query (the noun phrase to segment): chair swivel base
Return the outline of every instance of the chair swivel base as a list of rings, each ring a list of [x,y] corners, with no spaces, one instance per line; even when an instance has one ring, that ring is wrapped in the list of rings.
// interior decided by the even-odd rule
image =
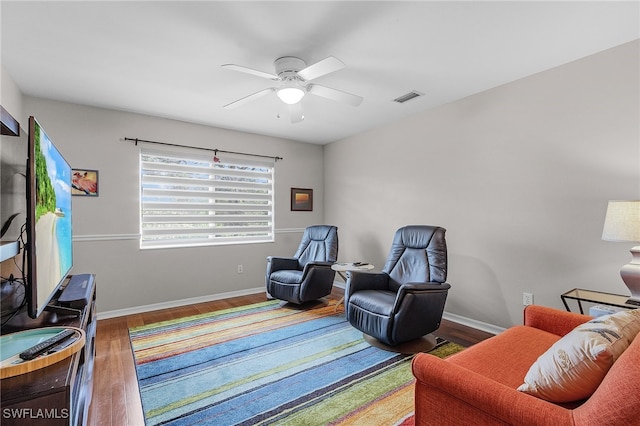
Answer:
[[[392,352],[404,354],[414,354],[422,352],[428,352],[433,349],[437,344],[436,339],[431,333],[408,342],[401,343],[393,346],[388,345],[373,337],[363,333],[364,340],[372,346]]]

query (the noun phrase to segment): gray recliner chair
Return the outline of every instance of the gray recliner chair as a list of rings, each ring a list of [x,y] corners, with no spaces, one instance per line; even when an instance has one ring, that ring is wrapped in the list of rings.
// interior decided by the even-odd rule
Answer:
[[[411,341],[433,332],[439,328],[450,284],[446,283],[447,269],[447,251],[444,227],[415,225],[401,228],[396,232],[389,255],[381,272],[351,271],[348,276],[345,292],[345,310],[347,319],[355,328],[387,345],[392,346]]]
[[[335,275],[335,271],[331,269],[331,265],[336,262],[338,253],[338,240],[337,227],[328,225],[315,225],[306,228],[299,246],[293,257],[287,258],[271,256],[267,257],[266,288],[270,296],[274,298],[298,304],[318,299],[331,294]]]

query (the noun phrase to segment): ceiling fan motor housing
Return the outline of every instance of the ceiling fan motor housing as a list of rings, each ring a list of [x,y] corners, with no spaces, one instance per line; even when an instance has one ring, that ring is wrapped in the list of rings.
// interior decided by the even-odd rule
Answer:
[[[296,79],[302,79],[297,74],[297,72],[305,68],[306,68],[306,63],[302,59],[295,57],[287,57],[289,56],[276,59],[274,62],[276,73],[280,78],[284,80],[291,79],[291,77],[296,77]]]

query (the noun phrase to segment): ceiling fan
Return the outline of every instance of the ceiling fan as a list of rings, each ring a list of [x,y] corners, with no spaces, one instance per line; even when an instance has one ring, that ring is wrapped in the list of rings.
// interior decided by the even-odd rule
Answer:
[[[300,100],[307,94],[311,94],[355,106],[361,105],[363,98],[357,95],[309,82],[317,78],[344,68],[345,64],[337,58],[331,56],[308,66],[301,58],[286,56],[274,60],[275,74],[265,72],[234,64],[223,64],[222,68],[238,71],[279,82],[280,86],[267,88],[239,99],[224,106],[227,109],[237,108],[249,102],[275,92],[282,102],[289,105],[292,123],[297,123],[303,121],[304,117]]]

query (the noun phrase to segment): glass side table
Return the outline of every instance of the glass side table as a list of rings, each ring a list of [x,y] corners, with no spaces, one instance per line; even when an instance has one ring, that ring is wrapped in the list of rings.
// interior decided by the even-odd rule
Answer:
[[[629,296],[626,296],[615,294],[576,288],[561,295],[561,298],[567,311],[572,312],[567,302],[567,299],[577,301],[578,306],[581,314],[584,314],[582,302],[587,302],[630,309],[635,309],[640,308],[640,306],[627,303]]]

